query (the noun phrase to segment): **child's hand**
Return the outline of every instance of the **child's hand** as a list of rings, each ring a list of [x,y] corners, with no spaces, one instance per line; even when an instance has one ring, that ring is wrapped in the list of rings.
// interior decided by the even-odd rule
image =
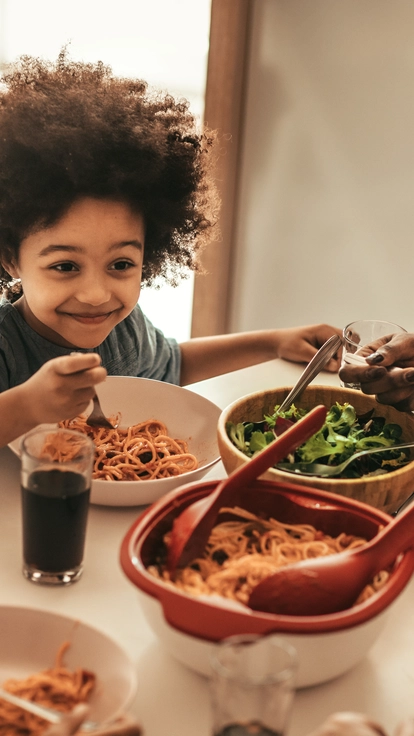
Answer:
[[[45,731],[44,736],[71,736],[76,733],[78,733],[82,723],[88,716],[89,708],[85,705],[81,704],[77,706],[69,713],[63,716],[61,722],[52,726]],[[105,725],[93,731],[93,736],[141,736],[142,730],[136,721],[129,716],[120,716],[115,722]]]
[[[74,354],[53,359],[45,363],[21,388],[24,393],[25,411],[33,422],[33,426],[43,423],[52,423],[72,418],[85,411],[95,392],[95,385],[105,380],[107,374],[106,369],[101,366],[100,356],[95,353],[74,353]]]
[[[335,334],[342,336],[342,332],[337,328],[324,324],[320,324],[294,328],[286,328],[277,331],[279,341],[278,346],[278,357],[295,362],[308,363],[313,357],[319,348],[332,336]],[[341,347],[338,352],[327,364],[323,369],[332,372],[337,372],[340,365]]]

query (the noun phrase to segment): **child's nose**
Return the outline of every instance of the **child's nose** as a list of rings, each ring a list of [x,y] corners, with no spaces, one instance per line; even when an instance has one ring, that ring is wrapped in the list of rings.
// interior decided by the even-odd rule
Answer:
[[[109,301],[111,297],[111,293],[104,278],[100,278],[98,274],[93,273],[88,276],[83,278],[76,295],[77,300],[94,306],[98,306]]]

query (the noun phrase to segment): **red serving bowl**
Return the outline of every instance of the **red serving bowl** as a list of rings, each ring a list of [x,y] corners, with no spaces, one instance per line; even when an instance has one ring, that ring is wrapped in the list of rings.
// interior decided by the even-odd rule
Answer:
[[[393,571],[384,587],[368,600],[347,610],[323,616],[287,616],[262,613],[238,605],[232,608],[225,600],[215,596],[210,599],[193,597],[157,579],[146,570],[153,563],[163,544],[163,537],[170,528],[174,519],[186,506],[214,491],[219,481],[214,480],[184,486],[155,502],[132,525],[122,542],[120,558],[123,571],[138,590],[140,601],[149,624],[174,656],[202,674],[209,674],[208,658],[212,645],[227,636],[246,633],[253,634],[281,633],[298,649],[299,661],[298,687],[325,681],[345,672],[362,658],[377,638],[395,600],[410,580],[414,567],[414,549],[407,551],[396,563]],[[256,514],[260,513],[290,524],[307,523],[334,537],[343,532],[371,539],[392,519],[388,514],[366,504],[317,489],[281,482],[258,480],[241,491],[235,504]]]

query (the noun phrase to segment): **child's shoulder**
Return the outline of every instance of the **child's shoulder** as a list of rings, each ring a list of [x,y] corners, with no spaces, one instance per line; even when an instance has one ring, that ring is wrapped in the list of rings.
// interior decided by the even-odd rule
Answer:
[[[17,312],[10,301],[3,297],[0,297],[0,325],[5,321],[13,320],[15,315]]]

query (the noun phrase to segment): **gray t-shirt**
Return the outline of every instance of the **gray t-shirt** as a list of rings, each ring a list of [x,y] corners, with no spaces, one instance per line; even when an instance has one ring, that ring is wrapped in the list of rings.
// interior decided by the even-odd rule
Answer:
[[[115,327],[104,341],[98,347],[90,349],[76,348],[79,352],[96,352],[101,356],[102,364],[110,375],[117,375],[143,377],[178,384],[180,380],[181,354],[177,341],[172,338],[168,338],[147,319],[137,304],[130,315]],[[70,354],[75,349],[62,347],[52,343],[38,334],[26,323],[17,310],[11,303],[3,299],[0,303],[0,392],[25,382],[47,361],[53,358]]]

